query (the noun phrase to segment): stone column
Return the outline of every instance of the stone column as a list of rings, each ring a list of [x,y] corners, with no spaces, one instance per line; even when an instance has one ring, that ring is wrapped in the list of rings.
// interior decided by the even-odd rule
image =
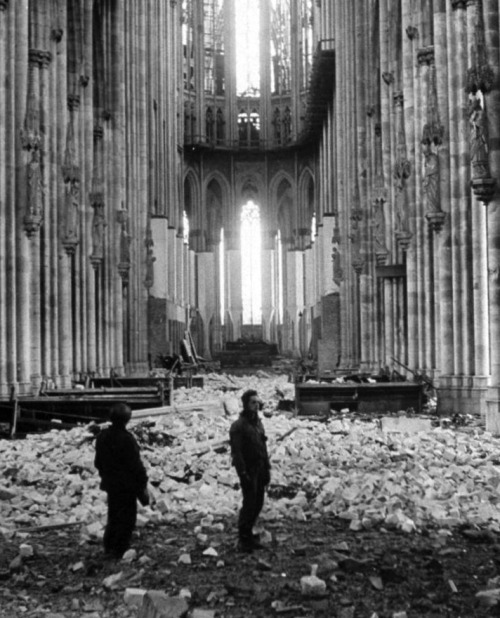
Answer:
[[[9,361],[7,367],[7,377],[9,384],[21,391],[25,390],[24,385],[19,386],[18,379],[25,382],[27,373],[25,364],[19,372],[18,362],[20,357],[18,342],[20,317],[26,317],[29,308],[23,302],[25,293],[18,276],[18,254],[25,242],[22,230],[22,210],[16,206],[22,204],[26,197],[25,193],[26,181],[23,161],[24,155],[19,135],[22,134],[26,111],[28,72],[28,50],[29,46],[28,35],[28,3],[14,5],[9,3],[6,15],[9,35],[7,39],[8,71],[17,77],[7,89],[6,117],[12,118],[14,122],[6,124],[6,150],[13,155],[4,159],[6,166],[6,255],[7,288],[11,292],[6,298],[8,330],[7,335],[7,344]]]
[[[39,234],[44,215],[44,190],[42,160],[44,144],[42,137],[40,116],[44,98],[44,72],[52,58],[48,51],[30,47],[29,52],[29,67],[26,118],[22,135],[22,147],[24,151],[25,175],[23,180],[20,176],[17,186],[22,182],[27,191],[20,200],[25,209],[22,221],[18,221],[18,239],[20,250],[17,255],[17,267],[19,286],[19,300],[22,316],[18,314],[24,327],[20,329],[18,341],[20,389],[26,393],[30,379],[32,388],[36,389],[40,382],[41,345],[40,336],[40,282],[39,278],[40,254],[40,241]],[[32,32],[30,39],[30,45],[38,43],[39,38],[35,31],[39,26],[35,10],[30,17]]]
[[[272,334],[272,325],[276,318],[276,289],[277,281],[275,240],[276,234],[274,230],[264,230],[264,240],[261,252],[262,286],[262,325],[263,339],[267,341],[274,341]]]
[[[283,345],[283,351],[288,352],[295,356],[300,354],[299,345],[299,313],[303,308],[303,295],[302,254],[300,251],[288,250],[285,255],[285,260],[286,274],[285,279],[286,283],[285,288],[286,296],[284,300],[284,313],[289,318],[284,322]]]
[[[241,329],[243,322],[243,303],[242,299],[241,262],[241,252],[239,248],[239,235],[233,230],[225,230],[225,234],[226,254],[225,258],[226,264],[226,311],[228,319],[226,325],[226,341],[234,341],[241,338]]]
[[[474,258],[471,262],[471,278],[474,283],[472,295],[472,324],[469,330],[469,335],[473,343],[473,360],[472,397],[477,408],[482,414],[486,413],[486,393],[490,369],[488,291],[488,247],[486,211],[482,204],[487,204],[497,181],[492,177],[489,162],[488,146],[484,148],[489,139],[488,125],[482,123],[486,118],[484,95],[489,89],[489,81],[493,76],[488,64],[486,53],[484,23],[481,0],[467,0],[467,11],[468,69],[466,91],[469,96],[468,120],[470,129],[469,140],[469,151],[471,164],[470,173],[473,196],[471,202],[470,226],[472,230],[470,251]]]
[[[6,141],[6,120],[7,116],[4,112],[0,117],[0,265],[0,298],[4,299],[0,304],[0,396],[6,396],[8,392],[7,364],[9,355],[7,345],[7,273],[5,268],[7,261],[7,239],[6,235],[7,223],[7,206],[6,169],[5,162],[8,151]],[[0,85],[0,110],[6,110],[7,93],[5,85],[8,62],[7,50],[10,37],[8,31],[8,2],[0,2]]]
[[[483,0],[483,12],[487,61],[492,73],[491,88],[487,93],[485,99],[487,113],[489,136],[489,161],[492,177],[497,179],[495,190],[489,202],[487,215],[488,253],[489,330],[491,361],[491,379],[487,394],[487,429],[496,434],[500,434],[500,349],[498,345],[500,338],[500,195],[499,191],[500,165],[500,112],[499,61],[500,53],[498,35],[500,26],[498,1],[490,0]]]
[[[426,211],[426,217],[429,223],[433,227],[435,239],[434,245],[437,283],[439,290],[437,301],[439,305],[437,328],[437,356],[436,363],[440,373],[438,397],[438,403],[440,411],[442,407],[441,385],[449,379],[442,377],[452,375],[454,367],[454,322],[453,318],[454,308],[452,264],[452,234],[450,212],[450,164],[449,77],[449,50],[447,40],[448,0],[439,0],[434,6],[434,36],[436,104],[444,130],[442,143],[437,151],[431,148],[430,154],[438,156],[439,176],[436,192],[444,218],[437,209],[437,220],[431,207]],[[439,229],[442,218],[442,225]]]
[[[204,325],[204,351],[199,353],[207,359],[211,359],[210,338],[210,322],[215,315],[216,305],[216,301],[215,297],[216,291],[213,284],[213,275],[215,267],[214,260],[214,254],[211,252],[198,253],[198,296],[199,302],[198,309]]]

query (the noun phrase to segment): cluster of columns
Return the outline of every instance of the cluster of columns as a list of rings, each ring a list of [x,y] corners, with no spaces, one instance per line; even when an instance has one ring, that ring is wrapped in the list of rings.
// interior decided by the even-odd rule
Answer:
[[[336,56],[336,83],[331,112],[324,128],[319,161],[321,174],[320,213],[332,213],[336,231],[333,236],[333,272],[340,300],[337,318],[343,329],[338,351],[345,363],[373,369],[394,365],[394,358],[434,378],[439,386],[440,411],[485,412],[488,403],[492,417],[498,413],[498,364],[496,346],[499,325],[498,284],[498,223],[496,217],[498,194],[498,134],[499,4],[490,0],[436,1],[412,7],[411,3],[382,1],[361,14],[346,0],[322,10],[321,19],[331,19],[335,28]]]
[[[81,2],[62,0],[14,2],[2,0],[0,7],[0,143],[0,298],[0,396],[7,396],[13,388],[21,393],[36,392],[43,381],[65,388],[82,375],[145,371],[150,351],[147,315],[156,280],[161,282],[170,306],[163,339],[180,330],[170,323],[186,325],[186,307],[193,289],[188,277],[192,263],[182,241],[181,168],[178,86],[181,74],[180,9],[178,2]],[[167,227],[168,267],[155,273],[156,254],[165,249],[156,245],[154,216]]]

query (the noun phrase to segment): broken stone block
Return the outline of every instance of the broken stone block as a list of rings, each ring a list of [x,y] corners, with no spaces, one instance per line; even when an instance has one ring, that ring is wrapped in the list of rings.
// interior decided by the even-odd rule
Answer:
[[[412,434],[420,432],[430,432],[432,428],[431,420],[427,418],[413,417],[402,416],[394,417],[382,417],[381,421],[382,423],[382,430],[387,433],[390,432],[405,433]]]
[[[307,576],[303,576],[300,581],[302,596],[314,597],[323,596],[326,591],[326,582],[316,576],[318,565],[315,564],[311,566],[311,575]]]
[[[144,597],[146,593],[146,590],[138,588],[126,588],[124,594],[124,602],[129,606],[140,608],[142,605]]]
[[[492,589],[479,592],[475,595],[481,605],[488,607],[492,607],[498,605],[500,598],[500,588]]]
[[[206,609],[201,609],[195,608],[191,614],[190,618],[215,618],[216,614],[214,610]]]
[[[121,560],[124,562],[131,562],[137,558],[137,551],[134,549],[128,549],[123,555]]]
[[[23,565],[22,558],[19,554],[10,562],[9,566],[9,570],[13,572],[17,572],[21,570]]]
[[[31,557],[34,555],[34,551],[32,546],[28,544],[21,544],[19,548],[19,553],[22,558]]]
[[[123,572],[118,572],[120,573],[113,574],[107,577],[103,580],[103,586],[108,589],[112,589],[122,578],[123,576]]]
[[[170,597],[160,591],[148,591],[144,596],[142,605],[137,618],[181,618],[185,617],[189,608],[187,599],[178,597]]]
[[[6,487],[2,485],[0,485],[0,500],[10,500],[16,497],[17,493],[11,489]]]
[[[184,564],[189,565],[192,563],[190,554],[186,553],[179,555],[178,561],[180,564]]]

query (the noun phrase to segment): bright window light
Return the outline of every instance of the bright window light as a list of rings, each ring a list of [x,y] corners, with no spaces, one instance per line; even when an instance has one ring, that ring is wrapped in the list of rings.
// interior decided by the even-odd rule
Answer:
[[[281,232],[278,228],[278,232],[276,238],[277,252],[278,274],[277,291],[277,295],[278,303],[277,301],[278,324],[283,324],[283,247],[281,237]]]
[[[259,49],[260,31],[260,0],[235,0],[236,26],[236,60],[237,82],[237,95],[259,96],[260,88],[260,53]]]
[[[184,244],[189,245],[189,220],[186,211],[184,211],[183,214],[183,236]]]
[[[220,242],[219,247],[219,271],[220,275],[219,279],[220,287],[219,294],[220,292],[220,315],[221,325],[224,325],[225,317],[225,251],[224,234],[224,230],[225,229],[221,228]]]
[[[254,202],[250,201],[243,206],[241,220],[241,246],[242,280],[243,322],[245,324],[257,325],[262,323],[261,307],[262,303],[261,282],[261,235],[260,212],[259,208]]]

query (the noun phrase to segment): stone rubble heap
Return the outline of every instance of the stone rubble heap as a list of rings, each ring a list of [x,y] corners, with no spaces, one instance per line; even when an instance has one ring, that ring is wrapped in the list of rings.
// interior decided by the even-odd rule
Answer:
[[[431,523],[444,527],[465,523],[485,525],[500,531],[500,468],[498,464],[500,441],[478,427],[460,430],[438,427],[414,433],[384,431],[379,420],[359,420],[354,414],[321,422],[276,413],[264,421],[272,463],[272,480],[262,518],[269,520],[288,518],[303,520],[329,515],[345,518],[353,531],[381,523],[410,532]],[[205,388],[176,391],[177,411],[130,423],[140,442],[143,458],[149,474],[153,500],[149,507],[140,507],[138,525],[211,516],[219,520],[236,514],[241,500],[236,475],[231,463],[227,441],[229,427],[239,411],[239,398],[245,388],[256,388],[264,401],[266,410],[275,410],[278,398],[289,397],[292,386],[283,378],[262,375],[254,378],[207,378]],[[94,464],[94,436],[89,427],[77,427],[71,430],[29,435],[24,440],[2,441],[0,459],[3,475],[0,485],[0,533],[7,535],[33,527],[60,524],[80,524],[83,538],[100,537],[106,517],[106,505]],[[201,405],[181,408],[189,403]]]

